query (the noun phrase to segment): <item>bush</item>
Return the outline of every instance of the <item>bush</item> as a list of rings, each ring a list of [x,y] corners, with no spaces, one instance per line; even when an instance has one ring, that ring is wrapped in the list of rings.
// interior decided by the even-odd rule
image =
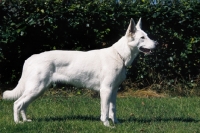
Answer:
[[[187,84],[196,86],[193,83],[199,74],[200,60],[199,40],[200,14],[199,10],[200,4],[184,1],[178,4],[172,2],[170,6],[167,4],[159,3],[156,5],[152,5],[148,2],[144,1],[137,1],[134,3],[127,1],[116,4],[115,1],[111,1],[99,2],[99,0],[89,1],[90,0],[81,1],[77,0],[70,3],[51,0],[39,1],[29,1],[22,0],[18,1],[1,2],[0,5],[0,45],[0,78],[1,84],[13,84],[20,78],[23,63],[30,55],[53,49],[80,50],[87,50],[108,47],[118,40],[121,36],[125,34],[130,18],[137,20],[142,17],[143,28],[149,35],[151,39],[158,40],[159,44],[153,55],[147,57],[142,54],[139,55],[133,66],[129,68],[128,76],[135,82],[137,81],[141,87],[145,87],[154,83],[158,84],[165,83],[169,85],[174,84],[179,81],[183,81]]]
[[[166,78],[168,86],[169,85],[177,83],[179,81],[186,82],[191,85],[188,86],[197,86],[193,83],[200,71],[199,72],[200,58],[199,60],[200,54],[199,46],[200,36],[199,38],[200,31],[198,30],[200,25],[198,15],[199,17],[199,9],[200,3],[193,5],[186,2],[181,4],[172,6],[160,5],[154,7],[151,9],[155,12],[148,13],[148,16],[145,16],[143,20],[146,19],[145,25],[146,24],[150,26],[148,30],[150,35],[153,35],[158,41],[160,45],[157,48],[157,50],[154,55],[149,58],[144,58],[141,54],[139,58],[141,61],[137,61],[137,67],[142,68],[138,71],[139,75],[138,79],[143,79],[147,80],[151,83],[149,84],[163,82]],[[146,82],[142,82],[145,83],[150,83]]]

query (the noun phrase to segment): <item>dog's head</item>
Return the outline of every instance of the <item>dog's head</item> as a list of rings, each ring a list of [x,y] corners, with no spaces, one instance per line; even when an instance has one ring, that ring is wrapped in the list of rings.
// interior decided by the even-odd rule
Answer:
[[[136,25],[135,24],[135,23],[133,19],[130,20],[130,23],[125,35],[128,39],[128,44],[130,48],[132,48],[137,47],[139,51],[144,53],[146,55],[151,54],[153,49],[154,49],[157,44],[157,42],[150,39],[146,33],[141,29],[141,17]]]

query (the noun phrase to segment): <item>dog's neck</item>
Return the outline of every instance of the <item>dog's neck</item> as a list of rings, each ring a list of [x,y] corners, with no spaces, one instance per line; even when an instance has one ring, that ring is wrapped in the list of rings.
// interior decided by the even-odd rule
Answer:
[[[124,65],[127,67],[131,65],[133,61],[136,57],[138,55],[139,51],[137,47],[130,47],[128,44],[127,38],[125,37],[126,36],[122,37],[119,41],[114,44],[113,45],[112,47],[116,50],[120,57],[123,61]]]

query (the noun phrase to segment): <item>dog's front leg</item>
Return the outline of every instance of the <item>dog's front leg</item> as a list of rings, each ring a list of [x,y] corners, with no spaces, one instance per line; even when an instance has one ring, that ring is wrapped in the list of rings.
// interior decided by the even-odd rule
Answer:
[[[110,126],[109,122],[108,118],[109,120],[109,109],[110,101],[112,93],[112,92],[111,88],[102,88],[104,89],[100,89],[101,106],[101,118],[100,118],[104,125],[109,127]]]
[[[109,113],[109,117],[113,122],[115,124],[119,123],[119,122],[116,117],[116,103],[117,93],[117,89],[115,90],[113,90],[110,101]]]

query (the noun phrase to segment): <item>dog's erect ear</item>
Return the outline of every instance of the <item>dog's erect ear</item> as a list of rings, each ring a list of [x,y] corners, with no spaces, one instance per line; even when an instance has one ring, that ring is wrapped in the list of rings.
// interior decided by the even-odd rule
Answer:
[[[141,29],[142,27],[141,18],[140,18],[136,26],[137,29]]]
[[[126,32],[126,36],[133,34],[136,32],[136,28],[134,20],[131,18],[130,23]]]

